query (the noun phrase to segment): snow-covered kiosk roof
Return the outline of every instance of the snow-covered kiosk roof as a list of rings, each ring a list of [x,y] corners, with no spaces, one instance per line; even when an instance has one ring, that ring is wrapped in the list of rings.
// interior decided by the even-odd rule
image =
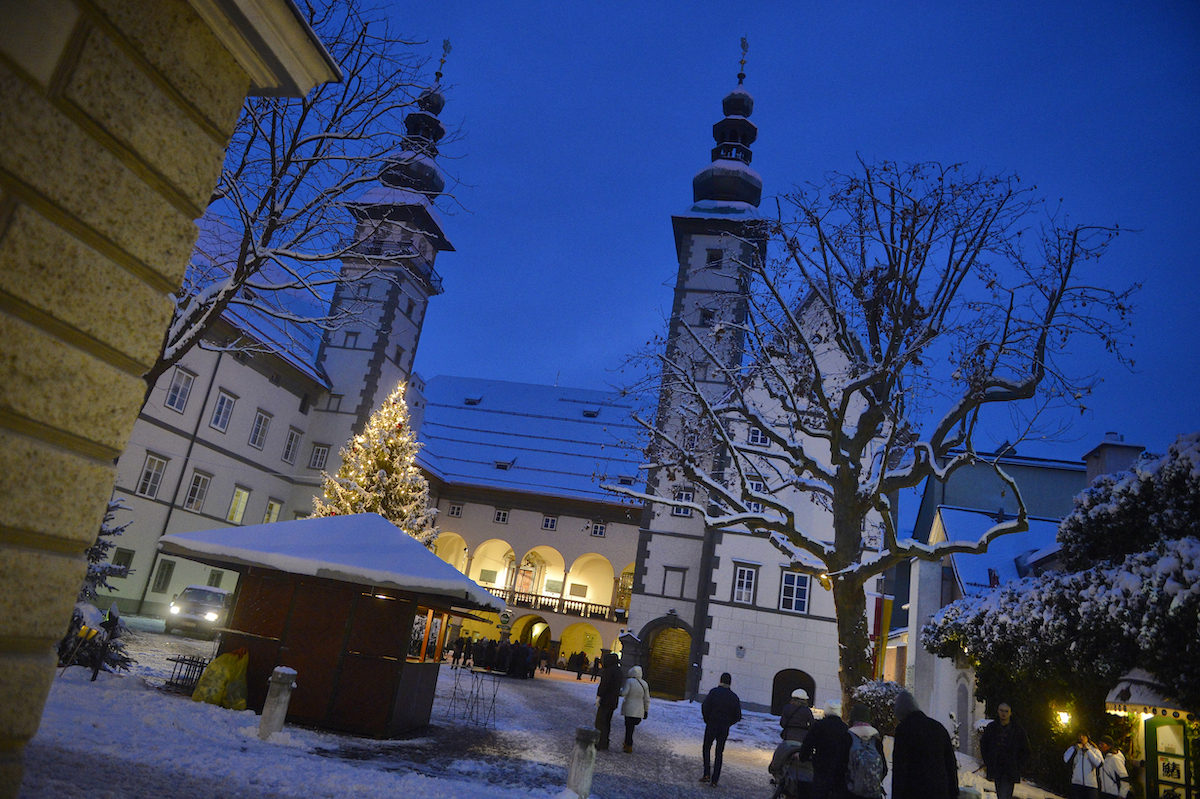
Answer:
[[[164,535],[158,545],[163,554],[183,556],[203,562],[258,567],[382,588],[393,588],[425,595],[443,597],[474,608],[501,611],[504,603],[378,514],[356,514]]]

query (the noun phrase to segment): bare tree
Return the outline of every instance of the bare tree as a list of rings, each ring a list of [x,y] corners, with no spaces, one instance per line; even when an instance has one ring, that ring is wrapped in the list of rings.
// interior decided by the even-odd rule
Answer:
[[[1087,269],[1116,235],[1117,227],[1066,225],[1011,175],[968,174],[959,166],[883,162],[780,198],[776,220],[746,233],[748,240],[768,238],[768,248],[733,246],[728,251],[769,253],[767,258],[738,264],[740,279],[715,317],[698,326],[681,325],[653,351],[660,378],[658,413],[639,419],[650,439],[648,469],[666,478],[649,481],[648,493],[615,485],[609,489],[644,500],[689,509],[711,527],[766,537],[792,560],[794,569],[817,577],[833,591],[840,644],[840,677],[844,696],[871,676],[865,592],[866,581],[913,557],[934,561],[951,552],[983,552],[995,537],[1028,529],[1018,486],[993,456],[991,466],[1017,497],[1018,515],[996,524],[979,541],[927,544],[898,536],[894,502],[897,493],[983,460],[973,443],[986,411],[998,407],[1014,411],[1016,442],[1054,416],[1045,412],[1063,404],[1081,407],[1096,377],[1072,377],[1066,346],[1080,335],[1097,337],[1119,358],[1131,290],[1113,291],[1090,284]],[[826,510],[821,528],[811,529],[811,502]],[[684,481],[696,490],[691,496],[674,490]]]
[[[403,248],[365,247],[384,223],[357,212],[356,200],[373,184],[405,163],[430,171],[444,129],[436,119],[441,99],[419,132],[405,131],[404,119],[430,92],[430,84],[421,78],[427,59],[415,50],[422,42],[398,36],[384,13],[363,8],[352,0],[315,0],[301,3],[303,14],[342,71],[342,82],[320,85],[303,98],[254,97],[247,100],[227,150],[223,172],[200,224],[201,234],[182,287],[173,295],[174,313],[155,364],[144,376],[148,396],[159,378],[193,346],[236,348],[262,346],[262,341],[215,342],[205,337],[227,311],[272,327],[277,339],[338,328],[357,315],[353,303],[329,306],[334,287],[402,269],[412,254]],[[343,270],[342,258],[355,256],[356,269]]]

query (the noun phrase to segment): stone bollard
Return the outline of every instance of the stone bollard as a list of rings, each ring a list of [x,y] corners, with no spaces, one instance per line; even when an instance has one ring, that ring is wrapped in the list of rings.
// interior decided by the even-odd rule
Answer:
[[[600,735],[598,730],[590,727],[579,727],[576,732],[576,743],[569,767],[567,781],[567,788],[572,791],[581,799],[588,799],[592,782],[596,756],[596,745]]]
[[[297,674],[295,670],[284,666],[280,666],[275,668],[269,680],[269,687],[260,722],[260,726],[258,735],[260,739],[267,740],[275,733],[282,729],[287,713],[291,692],[296,686],[294,681]]]

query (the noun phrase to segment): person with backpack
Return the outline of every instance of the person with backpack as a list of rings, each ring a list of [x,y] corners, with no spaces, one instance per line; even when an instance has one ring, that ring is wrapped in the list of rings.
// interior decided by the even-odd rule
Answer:
[[[1124,799],[1130,795],[1130,781],[1124,756],[1111,736],[1103,735],[1099,743],[1099,748],[1103,756],[1103,762],[1097,774],[1098,787],[1101,799]]]
[[[900,691],[894,702],[895,715],[898,721],[895,729],[892,766],[892,799],[957,799],[959,793],[957,763],[950,737],[945,727],[936,720],[928,718],[918,707],[914,697],[907,691]]]
[[[1076,742],[1064,752],[1063,759],[1071,768],[1071,776],[1070,799],[1098,799],[1097,771],[1103,763],[1102,755],[1086,733],[1080,733]]]
[[[870,711],[865,705],[857,704],[851,709],[849,734],[850,740],[845,779],[846,790],[845,795],[849,799],[880,799],[883,795],[883,780],[887,773],[887,765],[880,733],[871,723]]]

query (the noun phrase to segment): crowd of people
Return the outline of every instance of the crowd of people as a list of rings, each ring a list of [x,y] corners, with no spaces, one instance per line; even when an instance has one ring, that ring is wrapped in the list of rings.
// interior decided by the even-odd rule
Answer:
[[[503,672],[508,676],[522,679],[534,677],[538,671],[549,674],[551,654],[545,648],[537,648],[525,643],[487,639],[476,640],[466,636],[459,636],[448,648],[452,668],[479,668],[495,672]]]

